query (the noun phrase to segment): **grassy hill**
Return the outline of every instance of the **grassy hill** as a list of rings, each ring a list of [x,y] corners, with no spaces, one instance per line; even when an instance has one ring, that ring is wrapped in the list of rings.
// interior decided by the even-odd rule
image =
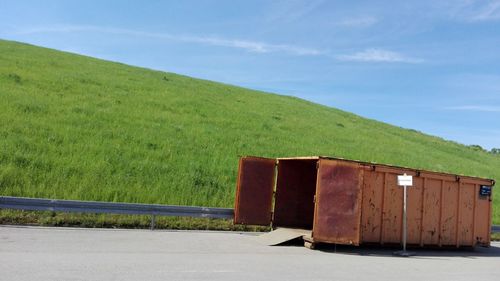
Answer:
[[[326,155],[500,179],[500,157],[472,149],[457,143],[368,119],[346,112],[292,97],[266,93],[189,77],[131,66],[14,42],[0,40],[0,195],[108,201],[195,205],[230,207],[233,203],[238,155],[284,156]],[[500,196],[495,197],[494,222],[500,223]]]

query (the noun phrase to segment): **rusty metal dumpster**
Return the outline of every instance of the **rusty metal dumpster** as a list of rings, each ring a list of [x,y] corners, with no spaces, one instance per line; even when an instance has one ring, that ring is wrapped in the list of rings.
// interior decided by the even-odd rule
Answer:
[[[307,229],[311,230],[311,236],[306,239],[311,243],[327,243],[356,245],[373,243],[385,245],[399,245],[402,240],[402,211],[403,191],[397,184],[397,175],[405,173],[414,177],[414,184],[408,191],[407,221],[408,219],[407,243],[412,246],[429,247],[458,247],[489,246],[492,208],[491,190],[495,182],[489,179],[442,173],[328,157],[313,157],[279,158],[242,157],[239,162],[234,223],[241,224]]]

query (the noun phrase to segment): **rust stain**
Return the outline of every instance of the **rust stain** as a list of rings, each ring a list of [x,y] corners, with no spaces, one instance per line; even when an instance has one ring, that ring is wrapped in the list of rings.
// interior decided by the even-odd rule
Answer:
[[[313,232],[315,240],[320,241],[342,244],[359,244],[360,231],[361,173],[362,170],[356,164],[346,163],[340,163],[335,160],[320,160],[318,175],[317,192],[316,196],[317,200]]]
[[[270,225],[272,216],[272,204],[275,174],[275,159],[270,159],[254,157],[244,157],[240,159],[236,198],[234,224],[262,225]]]

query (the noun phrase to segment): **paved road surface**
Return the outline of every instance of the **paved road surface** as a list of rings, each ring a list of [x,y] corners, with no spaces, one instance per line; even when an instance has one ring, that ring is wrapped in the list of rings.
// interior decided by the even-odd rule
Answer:
[[[0,280],[184,280],[399,280],[500,280],[500,243],[494,243],[490,249],[479,248],[474,251],[418,251],[418,256],[410,258],[400,258],[391,256],[392,251],[366,248],[338,247],[336,253],[332,247],[312,251],[298,246],[265,246],[259,243],[255,234],[222,232],[124,230],[0,226]]]

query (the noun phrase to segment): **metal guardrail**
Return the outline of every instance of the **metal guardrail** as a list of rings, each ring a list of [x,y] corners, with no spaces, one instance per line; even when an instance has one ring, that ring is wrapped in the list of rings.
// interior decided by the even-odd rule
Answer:
[[[229,208],[216,208],[202,207],[146,204],[124,203],[87,201],[47,199],[0,196],[0,208],[24,210],[51,211],[88,213],[110,213],[121,214],[144,215],[152,215],[151,226],[153,230],[155,222],[155,216],[181,216],[192,217],[209,218],[232,219],[234,216],[234,210]],[[493,225],[491,229],[491,233],[500,233],[500,225]]]
[[[152,204],[120,203],[107,202],[63,200],[16,197],[4,196],[0,196],[0,208],[23,210],[49,211],[62,212],[97,213],[132,214],[133,215],[151,215],[151,228],[154,229],[155,220],[155,216],[177,216],[207,218],[232,219],[234,216],[234,210],[229,208],[215,208],[187,206],[164,205]]]
[[[491,232],[494,233],[500,233],[500,225],[492,225]]]

